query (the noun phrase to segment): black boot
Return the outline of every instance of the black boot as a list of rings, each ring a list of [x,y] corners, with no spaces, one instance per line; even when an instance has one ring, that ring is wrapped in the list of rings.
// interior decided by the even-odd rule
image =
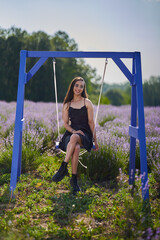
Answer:
[[[61,181],[68,173],[67,164],[69,163],[65,162],[62,162],[62,163],[59,169],[55,175],[53,175],[52,180],[52,181],[57,182]]]
[[[70,183],[73,188],[73,193],[75,196],[77,192],[80,192],[80,189],[77,182],[77,174],[72,174],[72,179],[71,177]]]

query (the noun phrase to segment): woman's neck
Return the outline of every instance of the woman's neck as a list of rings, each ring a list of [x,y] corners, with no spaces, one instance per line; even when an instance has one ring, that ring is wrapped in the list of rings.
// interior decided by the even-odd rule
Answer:
[[[74,96],[72,100],[72,101],[77,102],[82,100],[84,98],[81,96],[76,97],[78,96]]]

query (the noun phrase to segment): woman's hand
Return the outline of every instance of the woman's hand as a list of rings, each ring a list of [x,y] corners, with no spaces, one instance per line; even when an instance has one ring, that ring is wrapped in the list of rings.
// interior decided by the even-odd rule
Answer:
[[[99,146],[97,142],[95,142],[95,147],[94,151],[98,151],[99,150]]]
[[[79,133],[83,135],[84,137],[85,134],[80,130],[75,131],[73,132],[74,134]]]

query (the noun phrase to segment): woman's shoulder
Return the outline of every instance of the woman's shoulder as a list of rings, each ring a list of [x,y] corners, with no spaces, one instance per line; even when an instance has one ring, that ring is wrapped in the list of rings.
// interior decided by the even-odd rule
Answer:
[[[69,108],[70,103],[68,102],[63,104],[63,108],[64,110],[68,110]]]
[[[91,107],[93,105],[90,99],[86,98],[85,99],[85,103],[87,107]]]

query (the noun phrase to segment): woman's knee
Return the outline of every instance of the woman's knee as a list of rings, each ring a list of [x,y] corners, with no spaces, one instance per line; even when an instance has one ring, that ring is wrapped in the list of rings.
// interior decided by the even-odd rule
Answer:
[[[79,135],[75,134],[72,134],[71,138],[70,136],[70,141],[71,143],[75,143],[78,142],[79,138]]]

